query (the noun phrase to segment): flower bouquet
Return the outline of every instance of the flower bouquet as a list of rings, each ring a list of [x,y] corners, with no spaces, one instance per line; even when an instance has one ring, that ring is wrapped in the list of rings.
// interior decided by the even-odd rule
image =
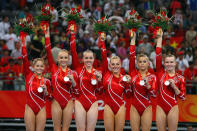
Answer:
[[[81,10],[81,6],[79,6],[75,8],[71,8],[69,11],[65,10],[65,14],[66,14],[64,17],[65,19],[68,23],[67,30],[67,34],[69,33],[71,32],[69,31],[74,32],[76,33],[77,29],[77,25],[81,25],[80,24],[82,21],[83,15],[82,17]]]
[[[160,10],[160,12],[155,15],[153,19],[153,21],[151,25],[151,27],[153,34],[153,38],[159,37],[161,35],[162,31],[163,29],[163,31],[169,28],[170,21],[172,21],[172,16],[170,19],[167,15],[167,14],[166,10]]]
[[[123,24],[123,26],[124,26],[130,30],[129,33],[130,33],[130,37],[133,37],[135,32],[137,32],[137,31],[142,25],[142,23],[141,18],[136,10],[132,9],[131,10],[129,13],[128,17],[126,19],[126,23]]]

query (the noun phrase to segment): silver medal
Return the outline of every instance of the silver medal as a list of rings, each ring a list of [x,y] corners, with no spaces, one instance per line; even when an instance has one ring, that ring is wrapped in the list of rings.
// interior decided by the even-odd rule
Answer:
[[[92,85],[96,85],[97,83],[96,79],[92,79],[91,82]]]
[[[165,86],[169,86],[170,84],[170,82],[169,81],[165,81],[164,85],[165,83]]]
[[[145,84],[144,80],[140,80],[140,85],[142,86],[146,85]]]
[[[70,81],[69,80],[69,79],[66,75],[64,78],[65,83],[66,82]]]
[[[40,93],[44,92],[43,91],[43,88],[41,87],[40,87],[36,90]]]
[[[125,75],[122,80],[125,82],[128,81],[127,77]]]

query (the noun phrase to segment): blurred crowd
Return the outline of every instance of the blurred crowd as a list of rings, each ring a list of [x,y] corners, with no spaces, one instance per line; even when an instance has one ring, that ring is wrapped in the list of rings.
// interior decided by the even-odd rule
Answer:
[[[82,52],[88,49],[94,50],[95,56],[95,60],[94,64],[95,68],[99,68],[102,63],[99,50],[97,45],[98,41],[98,34],[93,29],[93,23],[100,18],[106,15],[109,19],[116,27],[111,33],[107,34],[106,41],[106,46],[108,50],[108,57],[115,55],[121,56],[122,64],[122,68],[123,72],[128,72],[129,68],[129,47],[130,39],[128,31],[122,24],[127,16],[130,9],[136,9],[142,18],[143,16],[142,22],[144,23],[137,34],[136,51],[138,53],[146,53],[150,59],[150,67],[154,72],[156,64],[155,42],[149,29],[150,22],[154,15],[153,11],[157,12],[161,9],[167,9],[169,17],[173,16],[173,20],[169,29],[164,31],[163,40],[163,56],[170,53],[177,56],[177,72],[185,76],[188,81],[188,93],[196,93],[196,88],[192,87],[197,79],[197,24],[197,0],[120,0],[51,0],[51,3],[55,8],[53,12],[54,16],[50,26],[51,41],[53,57],[56,58],[58,51],[62,48],[70,50],[69,42],[70,38],[66,33],[67,23],[64,18],[65,14],[62,10],[62,8],[69,9],[81,5],[83,10],[82,14],[84,18],[84,23],[78,26],[77,41],[77,51],[81,60],[82,56]],[[40,8],[44,1],[36,0],[0,0],[0,7],[1,13],[0,30],[0,76],[2,88],[4,90],[12,90],[16,89],[14,81],[23,81],[22,68],[23,67],[21,53],[21,44],[18,36],[15,34],[13,26],[16,20],[24,18],[24,17],[32,14],[33,16],[38,15]],[[35,29],[34,27],[35,34],[28,36],[26,42],[30,61],[35,58],[39,57],[46,58],[46,55],[44,47],[45,39],[38,22],[34,21]],[[46,77],[50,77],[50,75],[46,65]],[[5,12],[9,12],[8,16]],[[70,65],[72,64],[70,59]]]

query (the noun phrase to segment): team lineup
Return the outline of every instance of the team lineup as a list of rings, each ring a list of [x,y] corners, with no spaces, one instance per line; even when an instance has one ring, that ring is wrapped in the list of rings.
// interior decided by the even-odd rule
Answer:
[[[23,62],[24,63],[23,70],[24,74],[27,100],[24,117],[27,131],[44,131],[46,120],[46,101],[48,100],[52,101],[51,109],[54,131],[68,131],[72,120],[72,114],[74,109],[74,115],[77,131],[91,131],[95,130],[98,117],[98,100],[95,93],[96,92],[103,96],[103,100],[105,104],[104,109],[104,126],[106,131],[119,131],[123,130],[125,124],[126,106],[125,108],[124,96],[131,100],[130,113],[130,123],[132,131],[139,131],[140,127],[144,131],[150,130],[152,125],[152,107],[150,97],[157,97],[156,118],[157,129],[160,131],[165,131],[167,126],[169,131],[173,131],[177,129],[179,114],[177,99],[185,100],[186,94],[186,82],[184,77],[176,72],[176,59],[174,55],[166,55],[162,63],[162,39],[163,33],[161,30],[161,35],[156,38],[156,71],[154,74],[149,68],[149,59],[146,54],[138,54],[136,58],[135,47],[136,33],[131,31],[130,50],[129,59],[130,57],[129,68],[129,73],[126,75],[121,74],[121,61],[119,56],[111,56],[109,63],[107,59],[107,50],[105,46],[106,34],[103,32],[99,34],[98,46],[101,52],[102,60],[102,64],[101,69],[96,69],[93,67],[94,59],[93,52],[89,50],[84,51],[82,60],[83,64],[80,63],[76,49],[76,28],[74,24],[70,26],[70,50],[72,58],[72,69],[68,68],[69,52],[63,49],[58,53],[57,64],[53,58],[51,49],[49,23],[41,24],[41,28],[45,35],[45,47],[51,75],[51,81],[45,78],[43,73],[45,67],[43,58],[38,58],[34,59],[32,65],[33,71],[29,69],[30,65],[28,58],[25,41],[27,35],[21,35]]]

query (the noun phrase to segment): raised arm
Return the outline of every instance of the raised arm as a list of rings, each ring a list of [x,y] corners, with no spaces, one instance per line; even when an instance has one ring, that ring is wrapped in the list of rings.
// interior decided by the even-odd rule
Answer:
[[[29,64],[28,56],[25,43],[26,39],[26,34],[22,32],[21,31],[20,37],[22,44],[22,49],[23,63],[23,73],[25,78],[31,71],[29,67],[30,67],[30,62]]]
[[[99,33],[99,38],[98,45],[101,50],[102,62],[102,74],[104,75],[108,70],[108,66],[107,53],[105,45],[105,40],[106,36],[105,33],[101,33],[100,35]]]
[[[50,35],[49,29],[49,25],[50,24],[46,23],[42,25],[41,24],[42,29],[45,34],[45,47],[47,55],[47,57],[49,65],[51,72],[53,71],[53,67],[56,66],[55,62],[54,62],[51,50]]]
[[[70,47],[72,58],[72,66],[75,71],[80,65],[80,61],[79,63],[78,56],[76,50],[76,38],[75,33],[71,33],[70,43]]]
[[[163,69],[162,64],[162,38],[163,32],[162,35],[157,39],[156,52],[156,71],[159,71]]]
[[[131,74],[131,72],[135,70],[135,44],[136,36],[135,32],[130,32],[133,33],[133,36],[130,43],[130,56],[129,69],[129,74]]]

